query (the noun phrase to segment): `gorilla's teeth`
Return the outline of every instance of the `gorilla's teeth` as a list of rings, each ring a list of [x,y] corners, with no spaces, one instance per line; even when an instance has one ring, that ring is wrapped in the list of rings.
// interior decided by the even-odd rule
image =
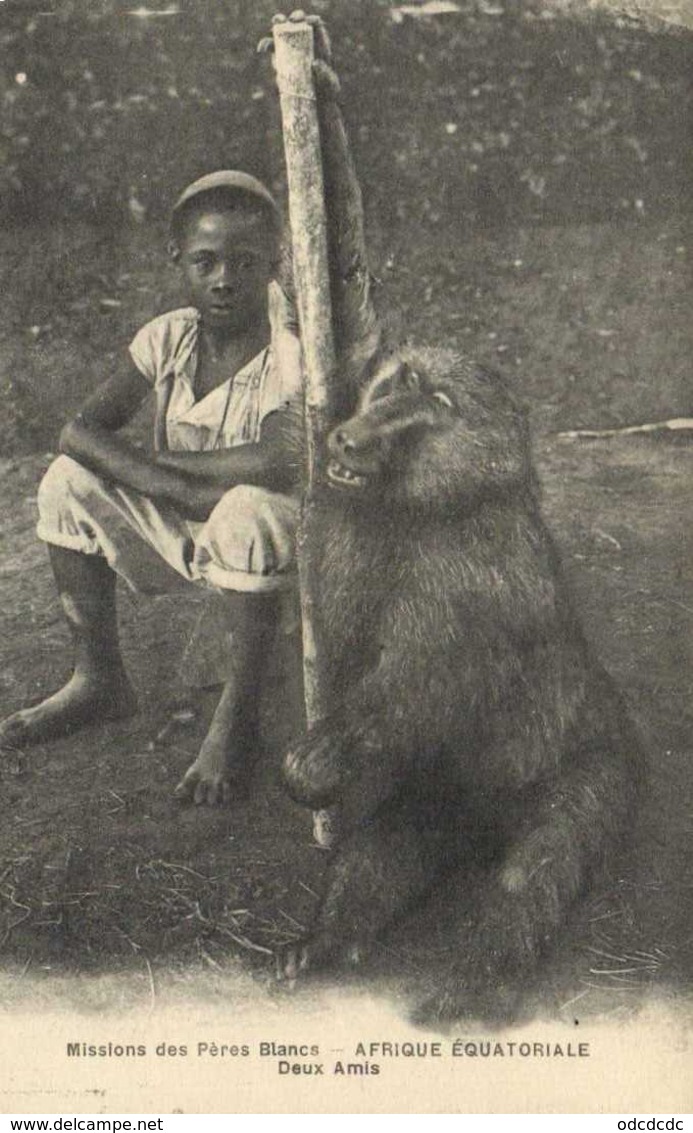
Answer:
[[[329,478],[335,482],[344,484],[348,483],[352,487],[363,487],[367,481],[367,477],[356,473],[346,468],[334,460],[330,460],[327,470]]]

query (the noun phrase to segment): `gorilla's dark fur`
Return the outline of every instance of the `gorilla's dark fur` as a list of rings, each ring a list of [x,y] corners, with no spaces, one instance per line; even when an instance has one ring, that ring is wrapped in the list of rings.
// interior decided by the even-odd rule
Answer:
[[[285,782],[293,799],[311,808],[339,805],[343,831],[328,869],[325,894],[310,933],[279,956],[279,973],[287,977],[358,954],[403,911],[427,896],[444,875],[448,893],[464,892],[463,845],[492,842],[483,883],[474,887],[475,922],[470,936],[468,903],[460,901],[459,938],[448,979],[422,1013],[430,1019],[475,1015],[510,1019],[537,963],[577,901],[602,873],[630,822],[638,780],[637,744],[616,689],[587,646],[564,584],[559,557],[540,514],[525,417],[502,379],[449,349],[387,346],[372,308],[363,236],[361,200],[336,102],[319,70],[319,95],[329,218],[333,298],[344,403],[328,442],[324,483],[308,516],[303,552],[317,581],[318,630],[325,652],[329,709],[322,722],[296,743],[284,761]]]

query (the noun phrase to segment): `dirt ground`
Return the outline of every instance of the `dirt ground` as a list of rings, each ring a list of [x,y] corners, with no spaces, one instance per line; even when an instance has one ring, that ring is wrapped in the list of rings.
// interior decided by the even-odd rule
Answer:
[[[172,666],[200,607],[194,600],[181,610],[179,599],[133,600],[123,595],[123,635],[128,661],[142,696],[143,712],[132,724],[89,729],[77,737],[5,757],[0,788],[4,812],[1,884],[3,947],[11,971],[41,979],[66,972],[130,972],[136,975],[124,997],[146,996],[152,972],[172,997],[221,983],[236,990],[240,971],[250,972],[262,995],[272,995],[269,951],[308,923],[321,882],[326,856],[312,844],[309,818],[284,799],[275,777],[277,757],[297,715],[297,657],[288,641],[283,651],[288,673],[275,667],[265,699],[266,760],[249,803],[221,812],[183,808],[170,798],[173,787],[195,752],[202,724],[153,752],[149,748]],[[548,518],[559,537],[582,616],[602,658],[624,688],[643,731],[652,774],[643,814],[618,885],[589,902],[547,977],[540,1004],[545,1011],[595,1011],[621,1017],[655,994],[680,999],[690,994],[693,959],[690,930],[693,875],[690,677],[693,586],[686,560],[690,506],[690,446],[637,440],[574,442],[541,437],[537,446]],[[12,505],[2,533],[21,553],[4,556],[1,583],[4,634],[3,669],[8,706],[47,691],[67,668],[65,640],[42,547],[33,538],[34,487],[43,458],[25,458],[3,469],[3,485]],[[430,983],[452,944],[442,929],[430,934],[428,917],[394,932],[364,974],[346,981],[354,986],[371,983],[408,999]],[[21,999],[21,986],[15,983],[11,997]]]
[[[693,436],[576,441],[560,438],[560,429],[610,426],[691,414],[690,217],[679,198],[606,216],[571,207],[565,183],[554,223],[539,223],[524,210],[492,224],[486,212],[462,232],[444,213],[422,230],[370,216],[379,274],[411,335],[452,342],[507,371],[530,406],[547,518],[557,537],[589,637],[624,691],[642,731],[651,773],[643,811],[620,876],[606,892],[593,895],[547,969],[536,1009],[562,1018],[595,1013],[624,1018],[653,998],[689,1004],[693,982],[693,703],[691,696],[693,601],[690,536]],[[198,595],[152,600],[121,593],[123,649],[141,698],[141,714],[130,723],[91,728],[71,739],[5,755],[0,770],[0,931],[9,999],[21,1002],[24,987],[46,995],[73,972],[94,976],[92,1008],[137,1002],[156,991],[166,999],[210,995],[284,1002],[270,978],[270,951],[308,924],[321,884],[326,857],[311,841],[310,818],[282,797],[276,763],[300,712],[299,666],[294,641],[286,637],[268,674],[263,699],[265,752],[250,801],[221,812],[182,807],[171,799],[173,788],[196,751],[211,703],[200,696],[201,718],[152,751],[150,743],[174,688],[178,662],[204,602]],[[92,376],[136,323],[167,304],[175,283],[161,285],[152,236],[135,231],[117,249],[81,223],[52,231],[19,227],[0,237],[5,264],[15,265],[25,307],[14,292],[12,332],[0,335],[8,371],[41,380],[59,367],[60,394],[47,393],[51,416],[77,398],[86,369]],[[26,396],[8,429],[8,455],[0,463],[2,494],[0,572],[0,708],[9,711],[52,690],[69,669],[66,639],[43,548],[34,537],[36,485],[51,456],[45,449],[49,426]],[[442,898],[428,915],[415,917],[388,936],[365,971],[339,982],[394,997],[402,1009],[431,983],[454,942],[446,938]],[[657,75],[662,102],[678,91],[693,41],[677,37],[675,47],[624,32],[619,66]],[[37,297],[23,272],[44,250],[47,265]],[[59,263],[75,263],[70,294],[61,293]],[[93,324],[95,308],[103,321],[99,333],[79,329]],[[649,187],[657,185],[657,170],[642,167]],[[671,190],[670,170],[662,167],[661,180]],[[663,58],[676,60],[666,79]]]

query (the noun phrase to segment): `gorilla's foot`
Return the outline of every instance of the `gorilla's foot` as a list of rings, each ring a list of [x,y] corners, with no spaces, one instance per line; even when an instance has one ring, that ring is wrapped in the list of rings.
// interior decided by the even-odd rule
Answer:
[[[520,1022],[523,993],[517,988],[502,984],[482,988],[449,981],[444,989],[427,999],[412,1012],[411,1019],[416,1025],[428,1027],[444,1026],[463,1019],[477,1020],[490,1029],[500,1029]]]
[[[293,942],[276,953],[276,976],[279,981],[294,981],[300,977],[326,969],[352,967],[357,966],[363,958],[365,948],[356,941],[336,941],[333,937],[326,934],[314,934]]]

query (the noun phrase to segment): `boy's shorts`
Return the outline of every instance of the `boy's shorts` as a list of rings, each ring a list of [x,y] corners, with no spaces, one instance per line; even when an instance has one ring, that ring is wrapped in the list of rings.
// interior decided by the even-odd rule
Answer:
[[[201,583],[215,589],[259,593],[276,591],[296,586],[295,541],[300,508],[299,498],[248,485],[235,486],[223,496],[204,523],[181,518],[174,507],[109,483],[66,456],[59,456],[50,466],[39,488],[38,501],[39,510],[38,537],[49,543],[86,554],[103,555],[113,570],[135,590],[144,593],[166,593],[184,581]]]

